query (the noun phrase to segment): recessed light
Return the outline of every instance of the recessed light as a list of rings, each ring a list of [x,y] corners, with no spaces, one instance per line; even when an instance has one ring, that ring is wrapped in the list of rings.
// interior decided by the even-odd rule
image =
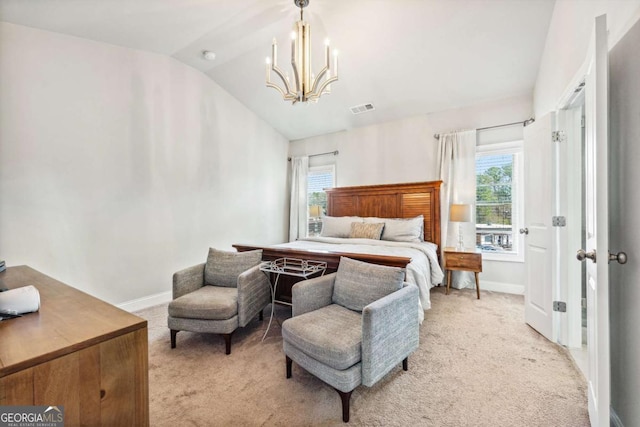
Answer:
[[[202,51],[202,57],[206,60],[211,61],[215,60],[216,56],[216,55],[214,52],[206,50]]]

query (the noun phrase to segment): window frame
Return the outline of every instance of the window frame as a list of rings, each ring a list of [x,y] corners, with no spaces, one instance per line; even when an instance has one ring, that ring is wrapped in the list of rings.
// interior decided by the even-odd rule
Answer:
[[[337,182],[336,171],[336,167],[335,162],[331,164],[319,165],[313,166],[309,166],[307,173],[307,182],[309,182],[309,177],[312,173],[325,172],[330,173],[332,177],[331,187],[335,187]],[[310,224],[309,209],[309,201],[308,196],[307,199],[307,224],[306,237],[310,237],[309,228]],[[308,190],[308,183],[307,186],[307,195],[309,195]],[[319,222],[322,224],[322,221]]]
[[[510,252],[504,252],[487,251],[481,250],[484,260],[494,261],[517,262],[524,262],[524,238],[518,231],[523,228],[524,220],[524,193],[525,189],[524,184],[524,153],[523,140],[518,140],[509,142],[481,145],[476,147],[476,161],[480,156],[503,155],[513,155],[512,198],[512,204],[516,206],[516,215],[512,215],[512,235],[513,243],[512,248],[517,249]],[[477,222],[476,224],[476,236],[477,234]]]

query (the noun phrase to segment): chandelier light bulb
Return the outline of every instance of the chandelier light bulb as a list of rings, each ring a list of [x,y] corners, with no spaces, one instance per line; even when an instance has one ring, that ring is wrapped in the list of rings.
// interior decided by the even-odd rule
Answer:
[[[271,59],[268,57],[266,57],[266,64],[269,65],[271,64]]]
[[[329,46],[330,44],[330,39],[328,38],[326,38],[324,42],[325,46]]]

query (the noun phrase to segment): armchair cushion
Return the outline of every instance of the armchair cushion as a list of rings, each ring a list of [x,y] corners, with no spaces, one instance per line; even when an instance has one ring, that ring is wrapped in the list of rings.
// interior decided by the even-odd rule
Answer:
[[[259,264],[262,258],[262,250],[258,250],[242,252],[234,252],[222,251],[210,248],[204,272],[204,281],[205,285],[211,285],[237,288],[238,276],[243,272]]]
[[[359,362],[361,358],[362,323],[361,314],[336,304],[328,306],[288,319],[283,323],[282,334],[284,340],[308,355],[312,355],[314,359],[337,370],[344,370]]]
[[[168,307],[169,316],[177,318],[183,318],[209,320],[224,320],[229,319],[236,315],[238,311],[238,294],[237,289],[233,288],[212,286],[204,286],[192,292],[182,296],[172,301]]]
[[[365,306],[402,288],[404,276],[404,272],[402,268],[377,265],[363,262],[344,257],[342,257],[337,271],[332,299],[333,303],[338,304],[355,311],[361,312]]]

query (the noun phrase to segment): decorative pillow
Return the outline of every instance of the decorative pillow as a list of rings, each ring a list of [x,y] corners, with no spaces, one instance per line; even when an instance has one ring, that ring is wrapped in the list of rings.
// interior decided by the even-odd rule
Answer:
[[[383,230],[385,223],[372,223],[364,224],[366,223],[352,222],[351,225],[350,238],[362,238],[380,240]]]
[[[388,218],[376,218],[374,217],[364,218],[364,223],[375,223],[384,222],[385,224],[381,238],[381,240],[407,242],[420,242],[424,241],[424,215],[420,215],[413,218],[396,218],[392,219]]]
[[[335,237],[348,238],[350,235],[352,222],[357,222],[362,223],[363,219],[359,217],[353,216],[338,217],[324,216],[322,219],[322,226],[321,237]]]
[[[204,272],[204,281],[205,285],[212,285],[226,287],[237,287],[237,279],[240,274],[249,269],[259,264],[262,259],[262,250],[257,250],[242,252],[234,252],[222,251],[210,248]]]
[[[400,268],[384,266],[362,262],[345,257],[341,257],[336,276],[333,294],[332,302],[338,304],[355,311],[361,312],[365,306],[402,288],[404,277],[404,270]]]

